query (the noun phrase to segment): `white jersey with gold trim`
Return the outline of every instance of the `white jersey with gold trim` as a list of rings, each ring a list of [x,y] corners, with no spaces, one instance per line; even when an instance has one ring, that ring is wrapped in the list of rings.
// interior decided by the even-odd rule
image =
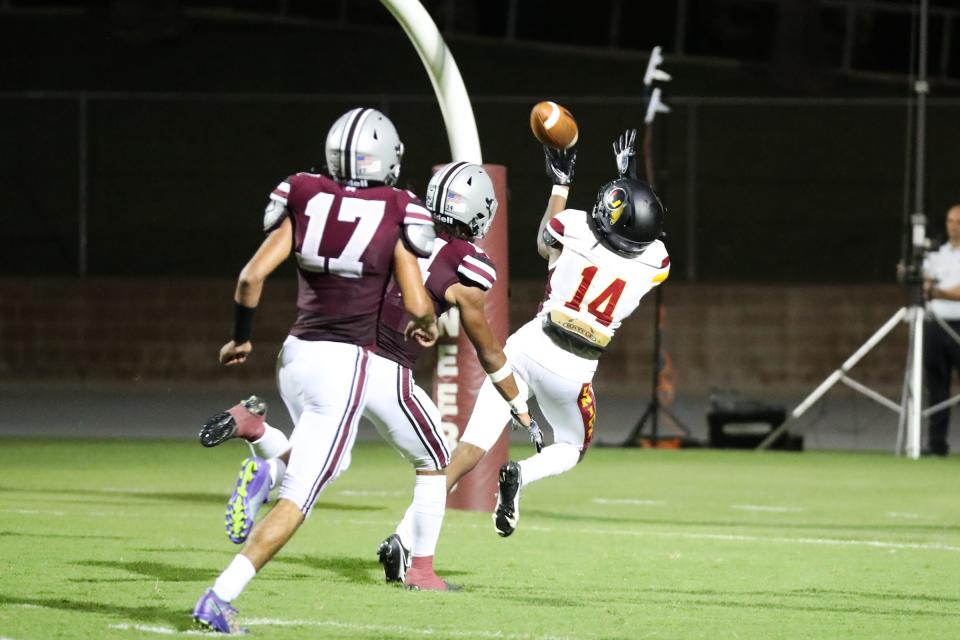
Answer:
[[[563,247],[559,257],[550,265],[545,297],[537,316],[541,318],[549,317],[553,323],[588,344],[605,350],[623,320],[635,310],[644,294],[668,278],[670,261],[665,245],[659,240],[655,241],[641,254],[633,258],[625,257],[610,250],[598,242],[587,222],[587,212],[568,208],[552,218],[546,227],[548,235]]]

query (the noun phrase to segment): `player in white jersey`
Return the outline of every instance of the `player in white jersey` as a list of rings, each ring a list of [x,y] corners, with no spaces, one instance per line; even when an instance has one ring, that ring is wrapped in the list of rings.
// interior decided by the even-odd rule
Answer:
[[[498,503],[493,519],[500,536],[509,536],[517,525],[520,488],[540,479],[568,471],[582,459],[592,438],[597,409],[591,383],[600,357],[608,347],[622,321],[634,311],[645,293],[668,278],[670,260],[661,238],[664,209],[651,188],[635,178],[635,169],[628,171],[633,150],[629,135],[614,144],[622,177],[602,186],[592,211],[565,209],[576,153],[546,149],[548,174],[555,184],[540,226],[537,251],[549,262],[545,298],[536,316],[508,338],[504,350],[526,397],[535,397],[554,434],[554,442],[526,460],[506,462],[500,469]],[[474,410],[447,471],[449,485],[469,471],[495,443],[512,413],[489,382],[483,382]]]

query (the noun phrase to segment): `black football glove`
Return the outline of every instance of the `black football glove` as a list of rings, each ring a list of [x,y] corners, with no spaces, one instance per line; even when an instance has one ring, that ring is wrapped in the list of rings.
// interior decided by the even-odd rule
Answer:
[[[626,175],[636,180],[637,177],[635,143],[637,133],[637,129],[627,129],[612,144],[619,175],[622,177]]]
[[[569,186],[572,182],[574,176],[576,160],[576,149],[559,150],[544,146],[545,162],[545,166],[547,175],[554,185]]]
[[[543,434],[537,423],[531,416],[530,425],[526,426],[521,422],[517,413],[511,411],[511,426],[515,429],[519,429],[526,430],[530,437],[531,443],[535,446],[537,453],[541,453],[543,446]]]

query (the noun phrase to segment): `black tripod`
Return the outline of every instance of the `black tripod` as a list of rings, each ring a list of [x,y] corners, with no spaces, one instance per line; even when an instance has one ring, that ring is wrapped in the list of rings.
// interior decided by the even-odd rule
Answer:
[[[660,400],[659,389],[665,365],[665,357],[662,346],[662,338],[664,311],[663,301],[663,283],[655,288],[653,365],[651,396],[644,412],[621,446],[641,446],[641,436],[647,423],[651,428],[649,440],[655,447],[659,438],[659,415],[661,411],[669,417],[677,429],[686,437],[690,437],[690,431],[669,409],[663,406]],[[654,188],[655,178],[651,146],[652,140],[653,122],[657,113],[669,112],[669,108],[660,101],[661,89],[652,87],[654,80],[669,81],[671,76],[657,69],[663,60],[659,46],[653,49],[644,78],[645,92],[649,101],[646,110],[643,149],[646,179],[651,188]]]
[[[622,446],[640,446],[644,429],[649,423],[650,429],[649,439],[655,447],[659,439],[659,417],[661,411],[670,419],[675,427],[686,437],[690,437],[690,431],[677,416],[661,403],[659,392],[660,382],[665,363],[662,348],[662,330],[664,310],[663,305],[662,285],[655,288],[654,342],[653,349],[653,371],[651,393],[650,399],[644,412],[627,437]]]

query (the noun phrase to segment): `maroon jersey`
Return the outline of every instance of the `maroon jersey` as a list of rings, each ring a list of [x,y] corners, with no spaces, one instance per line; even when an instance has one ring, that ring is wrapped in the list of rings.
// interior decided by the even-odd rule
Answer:
[[[293,249],[297,260],[299,287],[297,306],[298,314],[290,334],[305,340],[325,340],[365,346],[375,344],[379,310],[392,270],[394,248],[405,224],[433,224],[429,214],[413,193],[388,186],[363,188],[342,185],[322,174],[298,173],[290,176],[271,193],[270,199],[283,205],[293,225],[294,236]],[[268,230],[276,227],[281,216]]]
[[[433,303],[435,312],[438,316],[451,307],[444,297],[446,290],[452,285],[457,283],[489,290],[496,280],[495,266],[489,256],[473,243],[438,231],[431,257],[418,259],[425,287]],[[377,350],[379,354],[405,367],[412,368],[423,349],[415,340],[405,340],[404,331],[410,318],[404,309],[398,285],[392,281],[383,302],[377,336]]]

